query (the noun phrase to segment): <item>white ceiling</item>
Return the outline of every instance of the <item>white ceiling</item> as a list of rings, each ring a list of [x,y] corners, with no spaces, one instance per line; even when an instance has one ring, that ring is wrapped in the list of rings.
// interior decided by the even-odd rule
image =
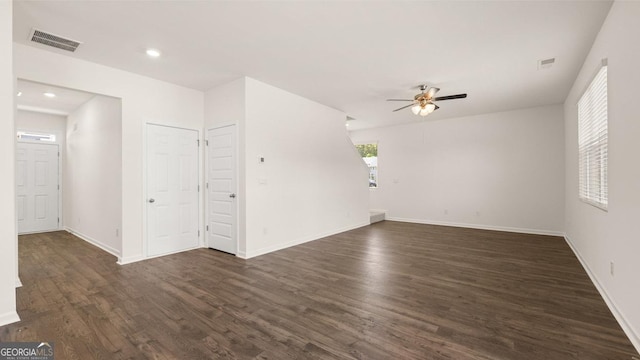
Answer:
[[[94,96],[94,94],[81,91],[28,81],[19,79],[17,83],[17,88],[16,92],[21,94],[15,98],[18,109],[59,115],[67,115],[71,113],[76,109]],[[53,99],[43,95],[46,91],[56,95]]]
[[[51,48],[46,49],[200,90],[206,90],[242,76],[248,76],[341,110],[358,120],[350,121],[350,129],[397,124],[425,120],[407,110],[391,113],[400,103],[385,102],[385,98],[410,98],[419,91],[413,87],[423,83],[440,87],[439,96],[467,92],[468,99],[440,102],[441,109],[425,119],[431,120],[508,110],[563,102],[578,71],[611,5],[611,1],[330,1],[297,1],[285,2],[255,1],[14,1],[14,41],[41,47],[26,40],[32,27],[83,42],[75,54]],[[556,57],[556,63],[550,70],[537,71],[537,60]],[[158,59],[149,59],[144,53],[147,47],[159,48],[163,55]]]

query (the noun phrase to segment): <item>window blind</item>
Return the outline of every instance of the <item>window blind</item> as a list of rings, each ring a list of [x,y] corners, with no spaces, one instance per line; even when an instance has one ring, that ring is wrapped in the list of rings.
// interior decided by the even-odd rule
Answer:
[[[607,93],[607,66],[603,65],[587,89],[578,102],[578,141],[579,163],[579,198],[585,201],[606,210],[608,205],[607,163],[608,155],[608,134]]]

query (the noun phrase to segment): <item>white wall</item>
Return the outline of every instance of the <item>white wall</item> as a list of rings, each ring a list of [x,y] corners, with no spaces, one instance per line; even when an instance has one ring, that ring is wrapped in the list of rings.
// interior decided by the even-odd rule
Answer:
[[[0,120],[0,167],[3,173],[0,177],[0,326],[20,320],[16,311],[16,303],[15,290],[17,279],[17,244],[15,206],[15,149],[14,114],[14,97],[15,79],[13,75],[12,54],[12,1],[0,1],[0,60]]]
[[[54,134],[56,135],[56,142],[63,145],[66,137],[66,116],[21,110],[17,110],[15,117],[15,121],[16,130],[22,130],[38,132],[44,132]]]
[[[229,83],[219,86],[209,90],[205,93],[204,116],[205,128],[209,129],[213,127],[226,125],[244,123],[246,102],[245,95],[245,86],[246,78],[242,77]]]
[[[122,155],[122,207],[122,253],[119,262],[124,263],[143,259],[143,244],[146,234],[144,226],[146,214],[145,190],[143,161],[145,145],[144,124],[148,122],[164,125],[201,130],[203,125],[204,93],[128,72],[19,44],[13,44],[14,71],[18,78],[101,94],[122,99]],[[164,61],[160,58],[152,61]]]
[[[121,256],[122,243],[119,235],[122,221],[122,136],[121,103],[120,99],[97,95],[69,114],[66,129],[67,144],[66,149],[66,164],[64,168],[63,195],[64,227],[73,233],[117,256]]]
[[[346,114],[336,110],[247,77],[245,85],[246,95],[246,110],[244,146],[246,153],[246,254],[239,255],[250,257],[368,224],[368,172],[348,138],[345,127]],[[265,157],[265,163],[259,164],[257,160],[258,156]]]
[[[344,113],[250,78],[242,78],[207,91],[205,95],[205,129],[236,123],[238,132],[239,176],[238,182],[239,220],[238,233],[239,257],[252,257],[353,228],[368,225],[368,172],[347,136],[344,124],[346,117]],[[265,164],[258,164],[258,155],[266,158]]]
[[[372,208],[387,210],[387,219],[406,221],[547,234],[561,234],[563,229],[564,167],[563,153],[564,145],[562,105],[535,108],[434,121],[427,120],[411,124],[351,132],[353,143],[378,142],[378,188],[370,190]]]
[[[638,106],[638,85],[640,81],[640,46],[640,3],[616,1],[613,6],[581,70],[565,103],[566,213],[566,235],[596,284],[636,348],[640,350],[640,163],[638,156],[640,152],[640,126]],[[609,204],[606,212],[578,200],[577,101],[599,67],[603,58],[608,58],[608,127],[609,155],[608,166]],[[610,261],[615,263],[614,276],[610,275]]]

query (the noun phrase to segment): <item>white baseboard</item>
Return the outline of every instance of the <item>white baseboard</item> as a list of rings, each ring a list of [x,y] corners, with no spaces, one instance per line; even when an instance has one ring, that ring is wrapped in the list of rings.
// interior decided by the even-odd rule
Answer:
[[[539,235],[560,236],[560,237],[564,236],[564,232],[557,231],[534,229],[521,228],[498,226],[475,224],[473,224],[440,221],[435,220],[415,219],[392,217],[387,217],[386,220],[393,221],[414,223],[445,226],[468,228],[486,230],[510,232]]]
[[[14,312],[10,312],[3,314],[0,315],[0,326],[2,326],[6,325],[20,321],[20,318],[16,311],[12,311]]]
[[[198,245],[198,246],[190,248],[177,251],[160,254],[157,255],[147,256],[140,255],[123,258],[118,258],[117,264],[121,265],[125,265],[145,260],[166,256],[196,249],[203,248],[203,246]]]
[[[136,256],[126,257],[119,257],[117,263],[119,265],[124,265],[141,261],[146,259],[144,256],[140,255]]]
[[[22,287],[23,285],[19,277],[17,277],[16,280],[16,288]]]
[[[626,318],[622,312],[618,307],[612,297],[610,297],[605,288],[602,286],[594,272],[593,273],[585,260],[567,235],[563,235],[565,240],[576,256],[588,275],[590,279],[598,291],[619,324],[637,351],[640,352],[640,333],[634,329],[630,323],[626,321]]]
[[[241,252],[238,253],[237,256],[244,259],[248,259],[290,247],[298,245],[343,232],[370,225],[368,221],[362,223],[318,234],[301,238],[291,241],[284,243],[274,245],[253,251]]]
[[[37,231],[19,232],[18,235],[23,235],[39,234],[48,233],[62,231],[64,231],[64,228],[56,228],[58,229],[53,229],[41,231]]]
[[[65,227],[64,230],[76,236],[93,245],[98,247],[103,250],[119,258],[120,256],[120,251],[108,245],[104,244],[99,241],[81,233],[69,227]]]

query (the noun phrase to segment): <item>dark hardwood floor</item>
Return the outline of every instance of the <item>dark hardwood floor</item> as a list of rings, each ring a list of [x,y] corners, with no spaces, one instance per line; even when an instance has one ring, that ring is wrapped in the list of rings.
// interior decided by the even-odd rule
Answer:
[[[562,238],[391,222],[387,221],[248,260],[204,248],[119,267],[112,256],[65,232],[21,236],[19,240],[20,274],[24,286],[17,290],[20,322],[0,328],[0,341],[54,341],[57,359],[494,359],[541,360],[640,359],[566,243]]]

